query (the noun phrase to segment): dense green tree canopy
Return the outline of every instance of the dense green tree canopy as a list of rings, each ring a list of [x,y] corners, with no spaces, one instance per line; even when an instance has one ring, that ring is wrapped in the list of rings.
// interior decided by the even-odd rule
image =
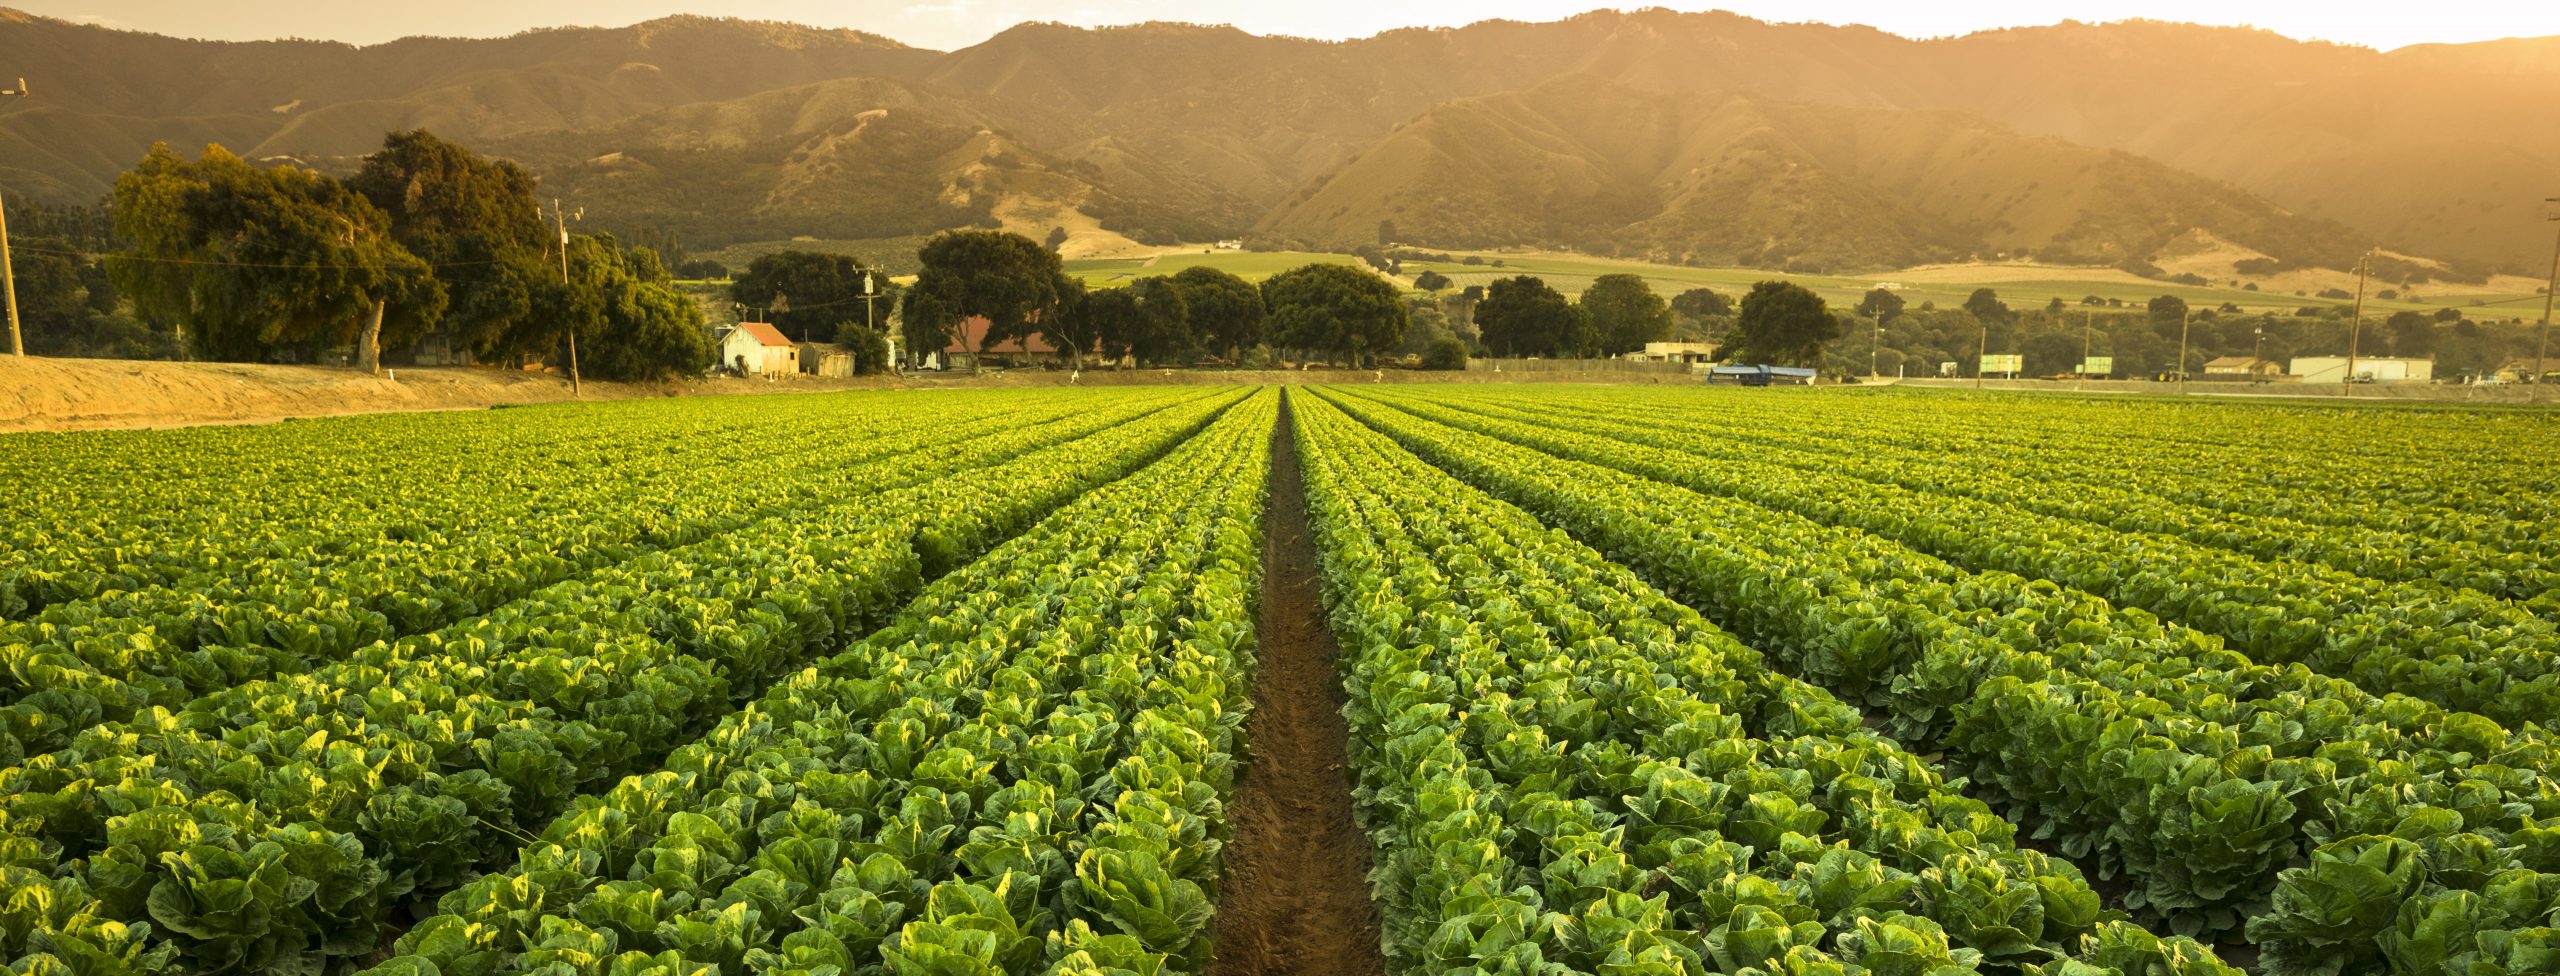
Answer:
[[[1691,288],[1674,297],[1669,304],[1676,314],[1695,320],[1700,320],[1733,314],[1732,301],[1708,287]]]
[[[1449,277],[1435,270],[1426,270],[1417,275],[1414,281],[1414,286],[1422,291],[1437,292],[1449,288],[1454,283]]]
[[[1261,286],[1267,311],[1266,328],[1280,345],[1336,354],[1358,367],[1363,357],[1394,346],[1400,341],[1407,316],[1400,289],[1374,274],[1345,265],[1322,263],[1303,266],[1272,277]]]
[[[570,255],[574,289],[552,289],[555,296],[566,292],[582,310],[577,317],[581,371],[588,375],[615,380],[655,379],[679,375],[699,375],[715,355],[695,302],[677,288],[655,252],[645,248],[623,250],[611,235],[576,235],[572,240]]]
[[[859,329],[868,326],[870,314],[885,315],[896,299],[887,273],[867,266],[850,255],[790,249],[757,257],[730,285],[731,299],[776,325],[788,337],[798,341],[835,342],[844,327]],[[865,297],[866,276],[881,303],[876,309],[866,309]]]
[[[2164,338],[2178,337],[2190,308],[2183,299],[2173,295],[2161,295],[2150,300],[2147,307],[2149,318],[2156,332]]]
[[[1906,305],[1905,300],[1892,290],[1879,287],[1865,293],[1855,311],[1858,316],[1869,319],[1889,321],[1901,315]]]
[[[1487,347],[1496,356],[1525,357],[1569,357],[1585,355],[1593,345],[1588,312],[1536,277],[1525,275],[1493,281],[1473,317]]]
[[[1035,332],[1066,356],[1071,367],[1081,368],[1085,357],[1094,353],[1099,343],[1100,334],[1097,316],[1107,311],[1093,305],[1093,295],[1080,279],[1061,274],[1053,286],[1058,295],[1056,308],[1034,325]]]
[[[439,321],[432,309],[405,302],[388,309],[385,343],[393,346],[440,326],[462,347],[487,357],[522,351],[513,339],[531,323],[535,289],[558,279],[556,244],[538,215],[533,176],[511,162],[487,159],[421,130],[390,133],[381,149],[369,156],[347,185],[388,216],[393,240],[436,269],[450,296]]]
[[[1818,295],[1793,282],[1764,281],[1757,284],[1742,300],[1736,329],[1728,344],[1730,357],[1734,362],[1792,366],[1811,366],[1820,364],[1823,344],[1840,335],[1840,323]]]
[[[1058,310],[1062,265],[1056,253],[1021,235],[994,230],[959,230],[938,234],[918,251],[922,269],[904,301],[904,319],[910,348],[922,352],[944,349],[958,334],[962,321],[975,315],[988,319],[990,328],[975,352],[982,352],[1029,333],[1037,322]]]
[[[344,184],[294,164],[261,170],[216,145],[191,162],[162,144],[118,180],[110,205],[116,233],[132,245],[109,267],[120,290],[130,296],[144,322],[183,328],[187,344],[206,359],[257,360],[287,346],[312,351],[366,339],[380,304],[408,310],[396,322],[413,327],[441,316],[446,294],[427,264],[393,239],[390,216]]]
[[[1673,314],[1667,303],[1651,289],[1641,276],[1633,274],[1610,274],[1598,277],[1580,298],[1580,305],[1588,313],[1597,354],[1605,356],[1641,351],[1646,343],[1667,340],[1671,335]]]
[[[1095,326],[1103,354],[1114,362],[1125,357],[1137,364],[1181,362],[1194,344],[1182,290],[1169,278],[1159,276],[1141,279],[1128,286],[1096,293],[1088,305],[1097,312]]]
[[[1999,324],[2011,321],[2015,313],[2000,300],[1992,288],[1978,288],[1969,295],[1963,306],[1966,311],[1985,324]]]
[[[1255,285],[1226,271],[1206,266],[1192,266],[1173,275],[1169,281],[1179,292],[1187,311],[1190,333],[1196,344],[1231,358],[1239,356],[1242,350],[1263,342],[1265,311],[1260,290]]]

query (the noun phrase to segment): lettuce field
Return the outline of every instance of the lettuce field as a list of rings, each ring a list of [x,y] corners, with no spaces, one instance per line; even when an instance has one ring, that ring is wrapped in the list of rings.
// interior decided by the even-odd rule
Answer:
[[[2560,499],[2560,418],[2541,412],[1676,387],[1363,385],[915,391],[662,400],[0,440],[0,964],[27,976],[169,973],[412,976],[1091,976],[1494,973],[1515,976],[2219,976],[2519,976],[2560,971]]]

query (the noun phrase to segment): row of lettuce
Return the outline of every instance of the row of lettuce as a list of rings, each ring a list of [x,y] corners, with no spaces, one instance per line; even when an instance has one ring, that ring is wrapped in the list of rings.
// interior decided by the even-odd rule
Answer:
[[[2270,973],[2519,973],[2545,971],[2560,944],[2560,793],[2552,735],[2534,723],[2508,725],[2403,695],[2374,695],[2352,682],[2293,665],[2258,664],[2211,635],[2036,577],[1964,566],[1894,542],[1895,528],[1861,520],[1859,507],[1789,477],[1754,486],[1690,481],[1682,472],[1714,469],[1712,457],[1579,432],[1583,420],[1432,403],[1443,396],[1332,392],[1352,414],[1429,462],[1586,540],[1772,655],[1783,669],[1878,710],[1882,727],[1907,745],[1936,750],[2049,847],[2130,885],[2125,904],[2181,933],[2255,942]],[[1941,518],[1926,507],[1898,516],[1913,525]]]
[[[1905,466],[1934,460],[1941,477],[1959,459],[1989,477],[2032,473],[2041,485],[2159,508],[2142,522],[2153,530],[2269,556],[2287,556],[2396,582],[2429,579],[2550,610],[2560,543],[2553,531],[2550,492],[2536,492],[2531,475],[2550,435],[2525,415],[2281,407],[2163,407],[2145,402],[1941,402],[1927,413],[1903,397],[1863,397],[1816,404],[1719,399],[1710,410],[1678,410],[1682,425],[1781,450],[1797,462],[1887,458]],[[1659,393],[1594,396],[1575,406],[1624,418],[1665,418]],[[2396,433],[2416,427],[2425,441],[2398,443],[2375,433]]]
[[[656,416],[658,430],[630,441],[602,445],[585,439],[529,463],[506,445],[451,451],[451,469],[475,474],[460,482],[414,479],[408,457],[436,455],[454,446],[449,434],[386,442],[401,459],[385,467],[357,463],[365,488],[333,483],[336,508],[268,507],[247,499],[227,518],[159,526],[192,538],[149,540],[199,561],[152,584],[108,549],[82,580],[122,579],[101,592],[48,604],[24,619],[0,625],[0,764],[62,749],[78,731],[156,708],[179,710],[199,696],[272,674],[309,672],[367,646],[430,632],[487,614],[548,586],[770,520],[798,518],[841,500],[906,487],[1018,452],[1037,440],[982,438],[987,429],[1028,419],[1040,439],[1082,436],[1134,415],[1075,395],[1034,411],[1012,394],[952,398],[941,412],[857,409],[806,401],[773,409],[765,434],[779,450],[724,423],[678,425]],[[304,459],[274,476],[287,484],[339,481],[308,437],[269,437],[260,447]],[[493,451],[527,476],[477,481]],[[80,548],[79,535],[57,522],[65,551]],[[554,427],[518,416],[509,433]],[[165,454],[190,457],[193,445],[171,444]]]
[[[2155,935],[2121,920],[2069,863],[2014,844],[2014,828],[1909,752],[1863,728],[1859,712],[1826,692],[1778,673],[1759,655],[1593,551],[1430,467],[1320,401],[1301,397],[1295,414],[1328,603],[1344,649],[1359,806],[1377,851],[1376,883],[1394,972],[2235,974],[2199,943]]]
[[[1091,494],[928,588],[876,634],[793,675],[651,772],[579,801],[521,848],[515,868],[465,884],[405,936],[374,976],[474,973],[757,974],[1143,974],[1197,971],[1206,965],[1225,799],[1232,790],[1251,673],[1262,503],[1277,396],[1262,392],[1239,404],[1159,463]]]
[[[2357,456],[2345,477],[2411,486],[2411,491],[2361,490],[2332,470],[2332,452],[2377,427],[2397,426],[2398,414],[2352,413],[2366,424],[2321,423],[2328,411],[2273,407],[2222,409],[2287,433],[2275,443],[2199,445],[2162,438],[2158,429],[2187,423],[2193,412],[2143,414],[2161,407],[2119,406],[2092,428],[2057,427],[2045,404],[1944,402],[1936,418],[1908,417],[1896,397],[1838,401],[1815,411],[1798,402],[1726,399],[1705,410],[1677,410],[1678,396],[1627,390],[1564,402],[1545,397],[1539,408],[1620,421],[1669,421],[1736,446],[1760,446],[1764,458],[1796,466],[1819,466],[1934,493],[1960,494],[2047,514],[2085,519],[2127,532],[2161,534],[2271,560],[2292,560],[2385,581],[2427,583],[2512,600],[2547,616],[2560,609],[2560,535],[2545,516],[2509,514],[2485,500],[2531,484],[2533,460],[2516,452],[2538,436],[2529,431],[2444,431],[2439,440],[2391,458]],[[2445,456],[2490,459],[2488,464],[2442,463]]]
[[[2386,524],[2456,539],[2478,530],[2548,558],[2560,540],[2537,528],[2560,516],[2560,500],[2537,488],[2531,470],[2550,461],[2548,414],[2415,404],[2345,403],[2293,400],[2166,402],[2153,398],[2063,398],[1996,394],[1953,401],[1886,389],[1809,412],[1790,402],[1717,399],[1713,412],[1785,420],[1837,436],[1945,450],[1978,450],[1989,456],[2035,457],[2040,466],[2074,482],[2129,485],[2210,507],[2269,514],[2348,529]],[[1650,397],[1604,393],[1594,399],[1621,403]]]
[[[2387,581],[2284,555],[2248,552],[2251,533],[2227,520],[2196,518],[2148,495],[2093,486],[2056,490],[2026,470],[2005,471],[1996,463],[1913,462],[1878,456],[1804,458],[1795,452],[1742,443],[1702,423],[1569,412],[1561,434],[1542,433],[1527,445],[1568,451],[1565,438],[1587,436],[1629,445],[1608,455],[1611,464],[1630,473],[1866,531],[1969,568],[2050,580],[2210,632],[2259,662],[2301,664],[2379,693],[2400,693],[2514,724],[2560,716],[2560,620],[2495,596],[2430,580]],[[1485,424],[1537,425],[1560,416],[1546,404],[1480,402],[1430,404],[1429,416],[1485,432]],[[2380,559],[2427,549],[2384,541],[2357,549]]]
[[[26,620],[48,607],[116,591],[163,587],[186,591],[233,576],[243,564],[327,564],[371,558],[382,548],[456,543],[479,526],[516,522],[539,529],[564,512],[603,512],[628,487],[663,484],[684,468],[774,461],[831,434],[830,421],[876,422],[888,415],[849,417],[803,398],[785,397],[747,411],[694,399],[578,405],[575,424],[529,422],[528,416],[554,414],[568,407],[341,418],[323,423],[36,435],[0,440],[0,476],[20,489],[0,498],[0,620]],[[628,477],[595,478],[606,469]]]
[[[500,861],[516,841],[628,775],[662,769],[671,750],[697,739],[783,677],[875,628],[930,578],[1028,529],[1044,515],[1163,456],[1240,401],[1239,394],[1180,392],[1117,399],[1087,422],[1028,428],[1003,415],[960,424],[927,464],[930,480],[825,482],[809,506],[599,568],[433,632],[370,644],[307,670],[285,670],[80,730],[61,748],[0,771],[0,867],[10,894],[0,915],[0,957],[76,972],[320,972],[374,954],[390,919],[417,915],[440,894]]]

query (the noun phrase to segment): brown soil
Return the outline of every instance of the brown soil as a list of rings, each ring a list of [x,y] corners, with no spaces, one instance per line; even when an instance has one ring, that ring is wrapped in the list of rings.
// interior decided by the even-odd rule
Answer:
[[[574,398],[565,376],[509,369],[452,367],[393,367],[384,376],[371,376],[350,368],[0,356],[0,432],[166,427],[275,421],[288,418],[388,412],[477,409],[498,405],[565,401]],[[736,379],[657,383],[584,382],[576,398],[602,400],[701,394],[811,391],[866,386],[873,381],[793,376],[779,381]]]
[[[1324,621],[1290,415],[1284,408],[1275,437],[1272,475],[1265,511],[1264,584],[1258,626],[1259,668],[1247,733],[1250,764],[1227,810],[1234,834],[1224,849],[1225,876],[1219,894],[1211,976],[1376,976],[1384,971],[1377,911],[1368,894],[1369,844],[1353,820],[1338,646]]]
[[[482,367],[395,367],[379,378],[341,367],[11,357],[0,354],[0,433],[161,427],[268,422],[290,418],[389,412],[478,409],[505,404],[556,402],[573,399],[566,378],[557,374]],[[577,398],[590,400],[858,389],[917,389],[1088,385],[1646,381],[1664,377],[1613,374],[1307,370],[1089,370],[1073,376],[1064,370],[1018,369],[980,373],[912,373],[902,377],[828,378],[794,375],[773,380],[729,378],[630,384],[588,381]]]

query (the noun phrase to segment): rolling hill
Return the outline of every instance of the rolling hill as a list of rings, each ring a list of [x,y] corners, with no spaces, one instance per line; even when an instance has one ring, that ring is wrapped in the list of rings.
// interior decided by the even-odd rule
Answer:
[[[2060,264],[2121,264],[2148,259],[2196,227],[2253,252],[2295,264],[2337,264],[2360,251],[2359,237],[2346,226],[2299,217],[2234,188],[2121,152],[2016,133],[1978,118],[1946,112],[1844,108],[1731,93],[1649,94],[1578,76],[1522,92],[1455,101],[1425,112],[1273,212],[1259,229],[1268,234],[1319,240],[1356,239],[1390,218],[1404,236],[1459,247],[1541,244],[1682,263],[1832,268],[2028,256]]]
[[[0,106],[0,188],[57,202],[94,201],[154,141],[223,143],[245,153],[343,168],[392,128],[417,126],[519,160],[608,226],[677,228],[700,246],[799,235],[870,238],[1062,210],[1147,241],[1199,240],[1251,231],[1324,246],[1371,240],[1382,217],[1422,244],[1544,243],[1657,255],[1851,267],[1997,252],[2144,261],[2190,231],[2289,262],[2340,263],[2369,243],[2479,271],[2539,269],[2550,253],[2538,201],[2560,190],[2560,130],[2539,123],[2560,100],[2560,38],[2377,50],[2293,41],[2265,32],[2152,22],[2056,25],[1914,41],[1870,29],[1650,10],[1388,33],[1338,44],[1171,23],[1097,29],[1026,23],[959,52],[929,52],[857,32],[690,16],[613,29],[563,28],[494,39],[416,38],[368,47],[309,41],[215,43],[116,31],[0,10],[0,60],[23,68],[40,95]]]

